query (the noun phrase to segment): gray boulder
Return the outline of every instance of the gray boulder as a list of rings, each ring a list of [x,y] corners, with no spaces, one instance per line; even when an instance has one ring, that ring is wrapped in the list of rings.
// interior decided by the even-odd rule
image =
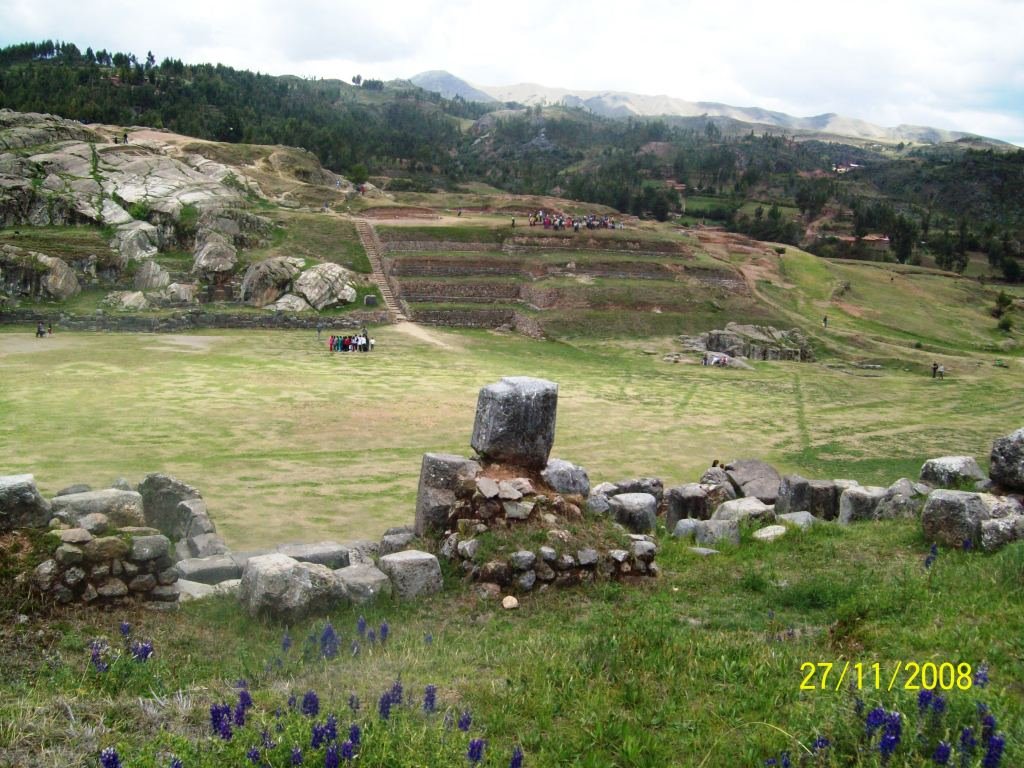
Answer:
[[[982,520],[980,528],[980,547],[986,551],[994,551],[1011,542],[1024,539],[1024,515],[1016,514],[996,519]]]
[[[678,520],[672,530],[671,535],[676,538],[685,538],[695,536],[700,520],[689,518],[683,518]]]
[[[866,487],[856,486],[845,489],[840,497],[838,521],[842,524],[848,524],[852,522],[877,519],[876,515],[877,507],[887,492],[886,488],[871,486]]]
[[[111,525],[116,527],[145,525],[143,510],[143,497],[137,492],[112,489],[65,495],[54,498],[51,503],[52,514],[64,522],[74,526],[79,526],[88,514],[103,514]]]
[[[545,468],[541,473],[541,477],[548,486],[557,493],[571,495],[589,496],[590,490],[590,481],[586,470],[570,462],[559,459],[550,459]]]
[[[403,532],[383,536],[379,545],[379,553],[381,556],[401,551],[410,547],[415,538],[415,533]]]
[[[357,294],[355,288],[351,285],[353,274],[338,264],[328,262],[317,265],[301,273],[294,283],[294,293],[303,298],[317,311],[330,307],[354,302]]]
[[[164,535],[154,535],[152,536],[141,536],[133,537],[129,556],[132,561],[139,562],[154,560],[168,556],[170,548],[170,542]]]
[[[134,287],[136,291],[158,291],[168,286],[170,282],[170,277],[169,273],[153,260],[144,260],[140,265],[137,270],[134,277]]]
[[[352,602],[358,604],[365,604],[373,602],[381,597],[390,597],[392,593],[392,587],[391,582],[387,575],[372,564],[360,564],[348,566],[334,571],[336,575],[343,585]]]
[[[969,487],[978,481],[987,479],[973,456],[946,456],[927,460],[922,467],[920,475],[921,481],[937,488],[952,488]]]
[[[218,274],[232,272],[237,264],[237,252],[231,241],[221,233],[211,230],[201,230],[196,242],[192,272],[212,279]]]
[[[287,291],[289,286],[301,270],[301,260],[288,257],[275,257],[251,264],[248,268],[242,280],[240,297],[242,301],[258,307],[263,307],[280,299]]]
[[[610,509],[609,497],[605,494],[591,493],[588,497],[585,504],[587,511],[593,514],[602,515],[609,513]]]
[[[426,453],[422,459],[415,513],[415,532],[417,536],[436,535],[443,531],[452,508],[456,501],[456,493],[462,485],[476,486],[474,480],[481,468],[476,461],[450,454]]]
[[[756,497],[766,504],[774,504],[777,499],[781,480],[779,473],[770,465],[765,462],[754,459],[734,460],[726,466],[726,472],[738,495],[746,497]]]
[[[708,469],[700,476],[699,483],[703,485],[712,485],[731,484],[729,477],[723,466],[715,466]]]
[[[797,474],[792,474],[781,477],[778,494],[775,504],[775,510],[778,515],[800,511],[808,511],[810,507],[810,484],[807,479]]]
[[[471,442],[473,449],[481,456],[491,461],[502,462],[538,470],[545,466],[554,440],[558,385],[547,380],[525,377],[504,377],[501,381],[484,387],[479,394]]]
[[[93,490],[88,484],[75,484],[66,487],[58,491],[55,495],[56,497],[89,492]],[[125,490],[132,490],[131,487]]]
[[[327,566],[311,563],[302,563],[279,552],[249,559],[242,575],[239,590],[239,600],[252,617],[263,616],[292,624],[310,615],[333,611],[348,602],[346,589],[341,579]]]
[[[691,483],[670,488],[667,493],[666,510],[666,529],[673,532],[677,523],[681,520],[689,518],[696,519],[709,519],[711,511],[708,504],[708,492],[705,486],[695,483]]]
[[[222,538],[217,533],[206,533],[191,536],[186,539],[190,557],[199,558],[227,554],[231,551]]]
[[[344,568],[350,564],[350,544],[345,544],[332,541],[322,541],[317,543],[307,544],[284,544],[277,547],[278,552],[301,562],[324,565],[333,570]]]
[[[787,531],[786,527],[782,525],[770,525],[753,532],[752,536],[756,541],[765,542],[772,542],[786,535]]]
[[[808,480],[808,511],[816,517],[825,520],[833,520],[838,517],[840,492],[834,480]]]
[[[615,488],[614,492],[609,495],[619,495],[631,493],[646,493],[654,496],[660,508],[664,495],[664,489],[662,480],[655,477],[641,477],[620,481],[614,484]]]
[[[634,533],[649,533],[654,531],[656,523],[657,501],[653,495],[646,493],[627,493],[614,496],[609,499],[610,513],[616,521]]]
[[[747,520],[768,521],[774,520],[774,511],[772,506],[766,504],[754,497],[745,497],[725,502],[720,505],[711,516],[711,520],[728,520],[743,521]]]
[[[739,522],[735,520],[709,520],[698,522],[695,534],[696,543],[702,547],[708,547],[723,542],[728,542],[738,546],[740,542]]]
[[[5,533],[16,528],[28,527],[45,528],[52,516],[50,503],[40,495],[32,474],[14,475],[0,476],[0,533]]]
[[[139,486],[139,492],[142,496],[145,519],[145,524],[156,528],[174,542],[186,536],[190,521],[195,513],[187,504],[182,506],[180,502],[202,498],[198,490],[168,475],[160,473],[152,473],[147,475]]]
[[[407,550],[381,557],[379,563],[380,570],[387,574],[391,580],[394,593],[398,598],[405,600],[439,592],[444,588],[439,562],[433,554],[415,550]]]
[[[937,489],[929,495],[922,512],[922,525],[925,536],[928,540],[952,547],[961,547],[967,542],[974,546],[980,542],[982,521],[992,519],[991,509],[981,494],[971,492]]]
[[[781,523],[789,524],[802,529],[806,529],[818,523],[819,519],[813,516],[810,512],[804,511],[790,512],[777,515],[777,520]]]
[[[242,568],[231,555],[226,554],[200,558],[190,558],[179,561],[175,566],[181,579],[208,584],[217,584],[227,580],[239,578],[242,574]]]
[[[990,476],[993,482],[1006,490],[1024,492],[1024,428],[1020,428],[1009,435],[998,438],[993,442],[992,450],[990,456]]]
[[[312,308],[304,298],[289,293],[282,296],[276,301],[270,304],[265,305],[264,309],[280,312],[287,312],[292,313],[299,312],[312,311]]]
[[[885,493],[878,503],[875,512],[876,519],[912,519],[918,516],[923,506],[924,499],[914,493],[913,485],[909,480],[903,479],[887,489]]]

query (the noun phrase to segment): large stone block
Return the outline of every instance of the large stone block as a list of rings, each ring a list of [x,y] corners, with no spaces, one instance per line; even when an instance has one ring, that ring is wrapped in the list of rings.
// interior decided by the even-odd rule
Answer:
[[[1020,428],[1007,436],[997,438],[993,443],[990,458],[990,477],[994,483],[1005,489],[1024,493],[1024,428]]]
[[[210,557],[185,559],[175,564],[180,578],[191,581],[209,584],[215,584],[232,579],[239,578],[242,574],[242,569],[231,555],[218,555]]]
[[[586,470],[570,462],[559,459],[550,459],[541,474],[542,478],[552,490],[560,494],[586,496],[590,494],[590,481]]]
[[[956,488],[972,487],[977,481],[987,479],[975,459],[970,456],[946,456],[927,460],[923,465],[920,474],[921,481],[937,488]]]
[[[828,480],[808,480],[808,511],[816,517],[825,520],[833,520],[838,517],[839,491],[835,482]]]
[[[277,547],[277,551],[298,561],[324,565],[334,570],[346,567],[351,563],[349,558],[350,544],[331,541],[323,541],[318,543],[308,544],[284,544]]]
[[[444,529],[448,515],[456,500],[456,492],[461,484],[472,482],[480,470],[480,465],[475,461],[459,456],[448,454],[426,453],[422,460],[415,514],[415,533],[419,536],[441,533]]]
[[[412,599],[419,596],[440,592],[443,587],[443,582],[439,562],[434,555],[416,550],[406,550],[381,557],[379,563],[380,570],[387,574],[391,581],[394,593],[399,599]]]
[[[774,520],[774,508],[764,503],[755,497],[745,497],[725,502],[718,507],[711,516],[711,520],[730,520],[743,521],[747,520],[768,521]]]
[[[781,478],[778,472],[770,465],[765,462],[754,459],[734,460],[726,466],[726,472],[738,495],[745,497],[756,497],[766,504],[774,504],[778,496]]]
[[[348,600],[344,584],[334,571],[326,566],[313,563],[303,563],[280,553],[275,553],[249,559],[243,572],[239,589],[239,600],[251,616],[264,616],[291,624],[310,615],[328,612],[346,604]]]
[[[653,495],[645,493],[628,493],[614,496],[609,499],[610,513],[615,520],[633,533],[649,533],[654,531],[656,523],[657,501]]]
[[[504,377],[500,382],[486,386],[480,391],[471,441],[474,450],[488,460],[537,469],[545,467],[554,440],[557,404],[557,384],[546,380],[527,377]]]
[[[690,483],[668,489],[667,493],[666,512],[666,530],[674,531],[678,522],[683,519],[708,519],[710,512],[708,505],[708,494],[705,487],[696,483]]]
[[[610,496],[632,493],[646,493],[654,496],[659,507],[664,497],[664,488],[662,480],[656,477],[641,477],[616,482],[613,485],[613,490],[607,494]]]
[[[188,505],[179,505],[184,501],[202,499],[198,490],[168,475],[160,473],[152,473],[147,475],[139,486],[139,492],[142,496],[145,524],[156,528],[174,542],[186,537],[191,519],[196,512]]]
[[[695,530],[695,542],[702,547],[706,547],[725,542],[738,546],[740,542],[739,522],[735,520],[709,520],[705,521],[699,521]]]
[[[934,491],[929,495],[922,512],[922,525],[924,534],[928,540],[952,547],[962,547],[967,542],[974,546],[979,543],[981,536],[981,523],[992,518],[991,509],[982,495],[977,493],[939,489]]]
[[[810,485],[808,479],[796,474],[782,476],[780,483],[778,494],[775,504],[775,510],[778,515],[801,511],[809,511],[810,505]]]
[[[14,529],[26,527],[39,528],[46,527],[51,517],[51,507],[49,502],[42,497],[31,474],[0,476],[0,534]]]
[[[114,489],[101,490],[64,495],[54,498],[51,503],[52,515],[71,525],[79,525],[84,517],[91,514],[101,514],[106,516],[110,524],[115,527],[140,526],[145,523],[143,513],[143,498],[139,493]]]
[[[363,604],[372,602],[381,597],[389,597],[392,593],[392,586],[389,577],[375,566],[366,564],[348,566],[334,571],[344,585],[349,598],[356,604]]]
[[[859,521],[876,519],[877,507],[887,493],[887,488],[871,486],[864,487],[860,486],[854,486],[844,490],[840,496],[838,521],[843,524]]]

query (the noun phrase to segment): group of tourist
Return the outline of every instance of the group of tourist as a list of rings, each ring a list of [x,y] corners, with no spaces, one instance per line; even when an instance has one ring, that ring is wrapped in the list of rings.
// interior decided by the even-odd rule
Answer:
[[[540,209],[537,213],[529,215],[529,226],[542,226],[546,229],[561,230],[572,229],[576,232],[580,231],[581,227],[591,230],[598,229],[621,229],[624,225],[607,216],[597,216],[592,214],[576,218],[559,214],[547,213]]]
[[[374,339],[368,338],[365,329],[358,334],[341,336],[332,335],[329,339],[329,350],[333,352],[347,352],[351,351],[366,352],[372,351],[375,343]]]
[[[702,359],[702,366],[717,366],[728,367],[729,360],[727,356],[710,353],[706,352]]]
[[[46,325],[42,322],[38,322],[37,325],[35,335],[38,338],[40,338],[48,336],[52,336],[53,332],[52,324]]]

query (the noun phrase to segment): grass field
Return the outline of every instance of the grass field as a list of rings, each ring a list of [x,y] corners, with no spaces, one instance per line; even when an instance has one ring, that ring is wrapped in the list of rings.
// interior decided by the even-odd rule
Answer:
[[[418,604],[338,609],[328,617],[342,637],[342,656],[324,661],[315,650],[325,617],[288,629],[296,647],[281,651],[282,627],[247,619],[229,599],[184,606],[178,614],[69,612],[0,629],[0,652],[8,665],[0,685],[0,766],[96,766],[100,748],[116,747],[125,766],[165,767],[174,753],[188,766],[251,765],[245,753],[255,746],[264,765],[289,766],[292,746],[303,748],[307,765],[324,765],[324,749],[309,746],[312,719],[287,709],[286,698],[315,689],[326,711],[364,728],[359,763],[372,766],[465,765],[469,738],[486,739],[485,766],[506,766],[518,744],[528,766],[758,766],[785,751],[813,766],[881,766],[876,740],[869,744],[855,700],[905,713],[904,742],[890,766],[925,766],[937,740],[955,741],[964,724],[978,729],[977,700],[991,707],[1008,742],[1003,767],[1024,762],[1023,545],[993,555],[943,551],[930,571],[921,566],[929,546],[913,521],[794,533],[773,545],[746,542],[713,558],[694,558],[683,543],[661,537],[663,577],[642,585],[607,584],[528,596],[516,613],[479,600],[450,573],[446,595]],[[467,454],[477,391],[504,374],[544,376],[561,385],[555,454],[586,466],[593,482],[656,474],[669,485],[694,480],[713,458],[759,457],[810,477],[848,477],[879,485],[910,475],[930,456],[969,453],[985,463],[992,439],[1024,424],[1020,366],[981,369],[966,354],[944,382],[894,366],[879,370],[792,363],[757,364],[750,373],[661,362],[661,354],[678,348],[670,338],[541,342],[487,332],[446,332],[406,325],[372,329],[378,348],[373,354],[329,354],[311,332],[211,333],[191,336],[63,333],[37,341],[26,328],[0,332],[0,465],[4,473],[33,472],[46,495],[76,481],[103,487],[119,475],[136,482],[148,471],[166,471],[201,488],[220,530],[235,551],[281,542],[378,536],[391,525],[411,522],[421,453],[432,450]],[[989,665],[989,687],[950,692],[942,715],[918,715],[914,690],[874,690],[871,664],[888,674],[903,661]],[[210,736],[209,705],[236,697],[236,679],[247,679],[256,706],[230,743]],[[808,662],[860,662],[869,672],[860,692],[800,688]],[[157,648],[152,661],[115,660],[122,617]],[[381,720],[376,698],[400,677],[410,704]],[[387,647],[355,637],[360,612],[375,626],[386,619],[392,628]],[[98,635],[110,640],[112,671],[98,674],[89,664],[89,641]],[[457,717],[472,712],[470,732],[444,728],[444,712]],[[437,686],[438,714],[426,714],[421,707],[425,685]],[[809,754],[817,735],[830,739],[829,749]],[[351,693],[364,702],[357,714],[346,708]],[[275,746],[260,748],[264,728]]]

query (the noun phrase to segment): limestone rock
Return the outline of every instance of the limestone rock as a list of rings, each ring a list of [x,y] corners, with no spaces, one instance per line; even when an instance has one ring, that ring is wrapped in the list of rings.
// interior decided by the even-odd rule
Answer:
[[[52,514],[70,525],[81,526],[83,518],[91,514],[104,514],[111,525],[116,527],[144,525],[145,521],[143,513],[143,497],[137,492],[112,489],[65,495],[54,498],[51,503]]]
[[[476,479],[477,489],[485,499],[490,499],[497,498],[499,494],[499,484],[494,480],[487,477],[480,477]]]
[[[740,542],[739,522],[735,520],[711,520],[698,522],[695,534],[696,543],[703,547],[712,546],[724,541],[738,546]]]
[[[845,489],[840,496],[838,521],[842,524],[848,524],[852,522],[876,519],[877,507],[887,492],[886,488],[872,486],[866,487],[855,486]]]
[[[765,462],[754,459],[734,460],[726,466],[726,471],[738,495],[746,497],[755,497],[767,504],[774,504],[777,499],[781,482],[781,478],[776,470],[770,465]]]
[[[695,536],[699,520],[691,518],[684,518],[677,521],[676,525],[673,527],[671,535],[675,538],[686,538]]]
[[[206,533],[191,536],[186,539],[190,557],[199,558],[226,554],[230,552],[229,548],[222,538],[217,533]]]
[[[444,530],[448,516],[456,501],[456,490],[462,482],[472,482],[480,470],[480,465],[476,462],[466,458],[449,454],[428,453],[423,456],[420,475],[415,514],[415,533],[419,536],[438,533]]]
[[[782,476],[780,483],[778,495],[775,504],[776,514],[785,514],[790,512],[807,511],[810,506],[810,485],[808,480],[796,474]]]
[[[804,511],[792,512],[776,515],[779,522],[794,526],[803,529],[809,528],[818,522],[819,518],[814,517],[810,512]]]
[[[351,284],[353,274],[339,265],[330,262],[317,265],[303,272],[295,280],[294,293],[303,298],[317,311],[325,308],[354,302],[356,298],[355,288]]]
[[[545,380],[526,377],[505,377],[500,382],[486,386],[480,391],[471,441],[472,448],[485,459],[541,470],[546,464],[554,438],[557,403],[557,384]]]
[[[267,305],[263,308],[275,311],[284,312],[299,312],[310,311],[313,309],[304,298],[289,293],[282,296],[275,302]]]
[[[503,609],[508,610],[513,610],[519,608],[519,602],[517,598],[511,595],[505,596],[502,601],[502,605]]]
[[[515,520],[524,520],[528,519],[533,510],[535,505],[531,502],[511,501],[506,501],[502,503],[503,511],[506,519]]]
[[[170,543],[166,536],[160,535],[150,536],[133,537],[130,553],[130,558],[137,562],[154,560],[168,555],[170,548]]]
[[[771,525],[763,528],[759,529],[753,533],[753,538],[758,541],[765,542],[772,542],[786,535],[787,531],[786,527],[782,525]]]
[[[370,603],[381,597],[389,597],[392,593],[391,581],[386,574],[373,565],[369,564],[360,564],[337,569],[335,573],[344,586],[349,597],[355,604],[363,604]]]
[[[990,459],[990,476],[993,482],[1007,490],[1019,492],[1024,491],[1024,428],[1020,428],[1009,435],[995,439],[993,443]]]
[[[88,484],[73,484],[58,491],[55,495],[56,497],[89,492],[93,490]],[[131,490],[130,488],[125,490]]]
[[[415,533],[400,533],[383,536],[380,543],[379,550],[381,556],[401,551],[410,547],[415,538]]]
[[[654,531],[656,523],[657,501],[653,495],[645,493],[628,493],[614,496],[609,499],[610,511],[615,520],[634,533],[648,533]]]
[[[711,515],[708,506],[708,493],[704,486],[694,483],[670,488],[667,493],[665,528],[670,531],[674,531],[678,522],[684,519],[706,519]]]
[[[124,558],[129,553],[129,543],[122,538],[116,536],[96,537],[81,547],[87,561],[91,563],[101,563],[112,560]]]
[[[652,495],[655,499],[659,507],[664,497],[664,489],[662,481],[658,478],[654,477],[641,477],[620,481],[614,484],[614,492],[608,495],[620,495],[630,493],[646,493]]]
[[[220,273],[229,273],[233,271],[237,263],[237,252],[234,246],[227,237],[216,231],[207,230],[201,232],[197,237],[192,270],[194,274],[206,276],[208,278]]]
[[[476,538],[463,541],[459,541],[457,545],[457,552],[460,557],[467,560],[473,560],[479,550],[480,542]]]
[[[946,456],[927,460],[922,467],[920,475],[920,480],[934,487],[941,488],[958,488],[972,485],[977,481],[987,479],[974,458],[970,456]]]
[[[139,492],[142,497],[145,520],[146,524],[156,528],[174,542],[186,536],[190,520],[195,514],[189,505],[179,506],[181,501],[201,499],[200,491],[168,475],[156,472],[146,475],[139,487]]]
[[[209,584],[215,584],[232,579],[239,578],[242,574],[242,568],[231,555],[219,555],[201,558],[190,558],[182,560],[174,565],[181,579]]]
[[[774,519],[774,512],[773,508],[754,497],[744,497],[723,503],[715,510],[711,517],[712,520],[734,520],[739,521],[752,520],[769,521]]]
[[[822,480],[809,480],[808,485],[808,511],[816,517],[825,520],[833,520],[838,517],[839,507],[839,491],[834,481]]]
[[[52,515],[50,503],[41,496],[35,482],[34,476],[30,474],[0,476],[0,533],[5,533],[16,528],[45,528]]]
[[[252,617],[265,616],[291,624],[310,615],[334,610],[347,603],[347,593],[343,582],[331,569],[324,565],[301,562],[279,553],[249,558],[242,575],[239,591],[239,600]]]
[[[138,291],[115,291],[108,294],[103,303],[110,306],[114,309],[120,311],[140,311],[148,308],[149,304],[144,294]]]
[[[350,564],[350,557],[351,545],[330,541],[322,541],[317,543],[307,544],[285,544],[277,546],[277,551],[298,561],[324,565],[333,570],[344,568]]]
[[[176,282],[167,286],[163,293],[168,303],[180,305],[191,304],[196,302],[197,285],[193,284],[178,283]]]
[[[724,467],[718,466],[707,468],[698,481],[702,485],[713,485],[732,484]]]
[[[542,472],[541,477],[548,486],[557,493],[566,494],[574,494],[582,496],[588,496],[590,492],[590,482],[586,470],[570,462],[559,459],[551,458]]]
[[[242,281],[240,297],[242,301],[258,307],[262,307],[277,301],[286,293],[293,280],[300,274],[302,262],[298,259],[287,257],[274,257],[250,265],[246,271]]]
[[[168,286],[170,282],[170,277],[169,273],[153,260],[146,260],[140,265],[135,274],[134,281],[134,287],[136,291],[158,291]]]
[[[603,494],[595,493],[591,493],[588,497],[586,503],[586,510],[593,514],[603,515],[608,513],[610,509],[609,497]]]
[[[442,591],[443,584],[439,562],[435,556],[425,552],[414,550],[407,550],[381,557],[379,563],[380,569],[390,577],[395,595],[399,598],[405,600]]]
[[[982,522],[991,518],[991,513],[981,494],[968,492],[938,489],[929,495],[922,512],[922,525],[925,537],[929,540],[953,547],[960,547],[969,542],[974,545],[980,542]]]

